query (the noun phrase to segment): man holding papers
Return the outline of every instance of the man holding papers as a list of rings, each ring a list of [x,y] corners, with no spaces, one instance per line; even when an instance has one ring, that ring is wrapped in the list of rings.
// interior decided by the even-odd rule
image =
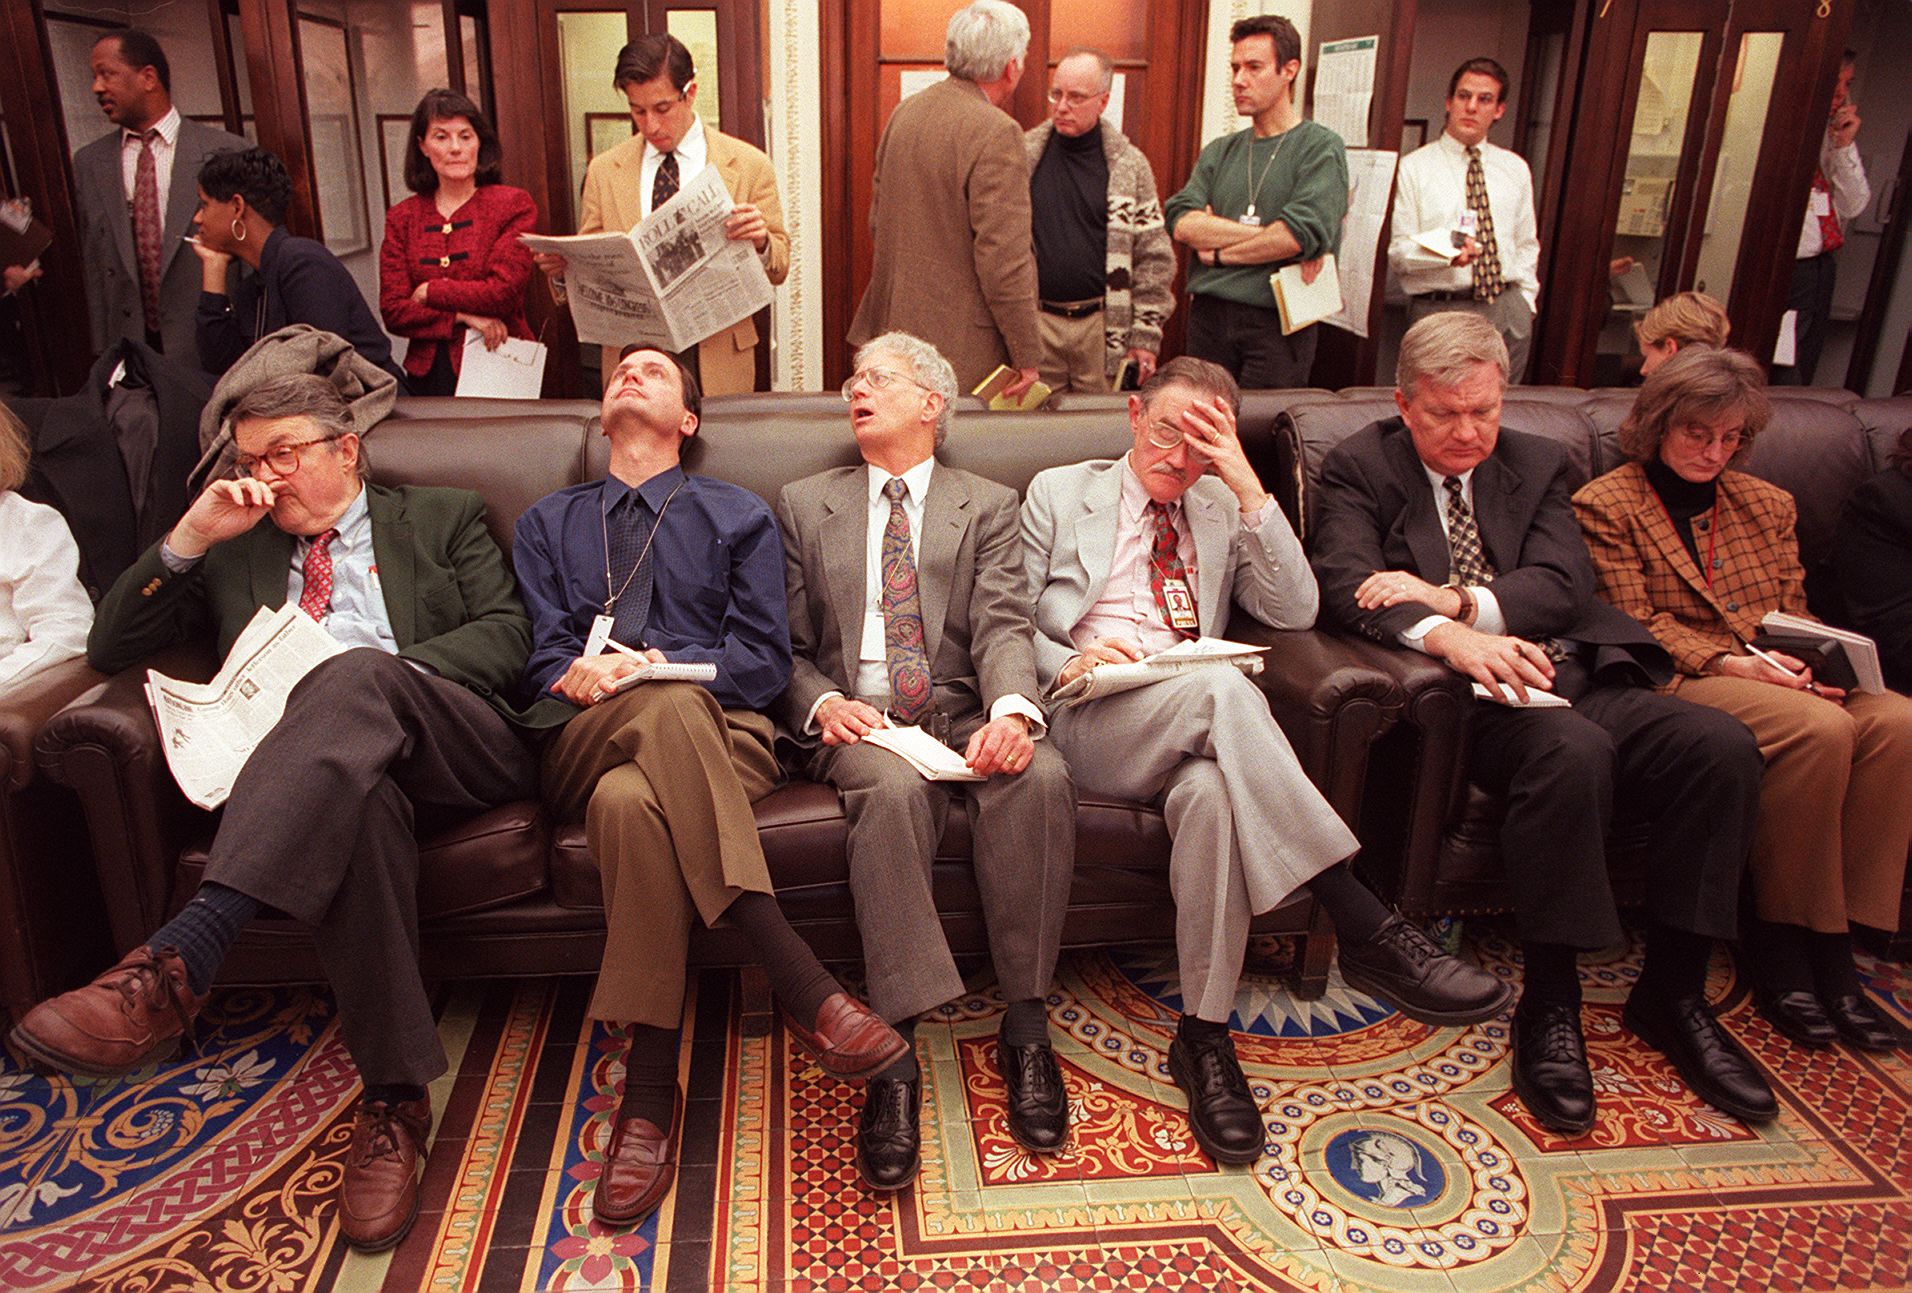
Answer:
[[[1595,572],[1570,504],[1568,454],[1551,440],[1499,428],[1508,352],[1491,321],[1450,312],[1426,317],[1408,329],[1399,354],[1398,418],[1377,422],[1343,440],[1324,458],[1313,556],[1329,620],[1375,639],[1425,652],[1498,694],[1523,702],[1534,691],[1565,697],[1569,707],[1530,708],[1476,701],[1470,718],[1469,777],[1508,800],[1500,841],[1522,941],[1525,989],[1513,1023],[1514,1088],[1541,1123],[1570,1135],[1585,1133],[1594,1124],[1594,1095],[1581,1029],[1576,951],[1610,947],[1623,939],[1607,871],[1606,844],[1617,804],[1651,822],[1647,943],[1644,967],[1625,1009],[1627,1026],[1668,1056],[1696,1094],[1746,1121],[1770,1120],[1778,1107],[1758,1067],[1714,1019],[1703,993],[1712,941],[1734,937],[1739,882],[1749,849],[1762,767],[1757,743],[1737,718],[1654,692],[1673,676],[1668,654],[1637,621],[1595,597]]]
[[[944,938],[931,891],[931,865],[954,795],[875,741],[891,728],[922,729],[960,750],[974,779],[961,787],[971,826],[974,870],[1006,1013],[997,1046],[1012,1133],[1026,1149],[1045,1154],[1062,1148],[1068,1123],[1066,1091],[1049,1042],[1043,1000],[1053,975],[1074,860],[1076,803],[1064,759],[1045,740],[1022,592],[1014,491],[935,461],[959,387],[952,367],[928,342],[892,331],[863,344],[843,390],[865,465],[827,471],[786,486],[779,498],[795,662],[776,713],[806,749],[810,774],[837,787],[848,819],[851,881],[873,1006],[907,1036],[919,1014],[963,995],[964,986]],[[918,1168],[920,1078],[915,1057],[907,1053],[871,1082],[856,1149],[859,1172],[872,1188],[894,1190],[909,1183]]]
[[[1185,1011],[1170,1050],[1170,1071],[1187,1096],[1196,1141],[1219,1163],[1251,1163],[1261,1155],[1264,1128],[1227,1030],[1252,920],[1307,886],[1337,924],[1344,978],[1418,1019],[1445,1024],[1489,1019],[1505,1005],[1509,994],[1493,977],[1439,951],[1415,926],[1388,912],[1346,867],[1358,841],[1307,778],[1256,685],[1224,661],[1053,711],[1050,732],[1082,789],[1162,805],[1173,839],[1169,878],[1177,909],[1177,946]],[[1235,428],[1240,390],[1220,365],[1183,356],[1165,363],[1128,403],[1134,446],[1124,458],[1049,469],[1033,479],[1021,514],[1028,593],[1035,598],[1036,673],[1052,691],[1099,667],[1133,661],[1222,630],[1234,604],[1272,628],[1307,628],[1314,620],[1317,590],[1293,531],[1247,462]]]
[[[561,820],[584,820],[589,847],[601,871],[608,936],[591,1014],[631,1024],[624,1090],[593,1204],[595,1219],[612,1226],[637,1222],[663,1202],[674,1180],[675,1133],[683,1098],[676,1079],[691,921],[726,921],[748,933],[795,1035],[834,1076],[855,1080],[886,1067],[906,1048],[900,1037],[839,987],[784,919],[774,895],[750,805],[779,781],[771,721],[761,713],[789,681],[790,653],[779,534],[767,504],[743,488],[682,471],[681,448],[697,431],[701,400],[695,378],[670,353],[634,347],[619,361],[602,401],[602,429],[612,448],[606,479],[565,488],[528,508],[516,527],[514,557],[533,624],[533,650],[524,675],[531,694],[562,697],[570,720],[544,750],[544,795]],[[708,683],[654,680],[621,687],[642,661],[712,665]]]
[[[418,1163],[432,1117],[426,1087],[448,1064],[417,964],[415,811],[427,807],[468,814],[535,794],[538,770],[501,701],[524,666],[530,629],[476,495],[460,490],[366,485],[352,415],[330,380],[301,374],[268,381],[243,397],[231,412],[240,478],[217,481],[196,499],[170,534],[124,573],[102,603],[88,645],[90,663],[105,673],[126,669],[168,644],[213,638],[223,655],[260,608],[296,604],[349,649],[317,665],[290,692],[282,717],[244,766],[225,805],[199,891],[176,917],[94,983],[31,1010],[11,1037],[17,1051],[66,1071],[107,1077],[132,1070],[174,1048],[203,1003],[218,965],[243,926],[266,906],[310,925],[336,998],[343,1037],[365,1084],[339,1188],[343,1237],[358,1248],[389,1248],[405,1235],[417,1211]]]

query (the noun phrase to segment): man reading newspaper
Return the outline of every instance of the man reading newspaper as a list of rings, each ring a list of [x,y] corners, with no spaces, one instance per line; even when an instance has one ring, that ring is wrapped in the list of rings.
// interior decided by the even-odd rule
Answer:
[[[350,410],[327,379],[301,374],[271,380],[241,398],[231,414],[240,477],[210,484],[166,537],[123,574],[101,604],[89,643],[89,662],[107,673],[125,669],[170,643],[213,637],[224,654],[261,606],[298,605],[348,648],[317,665],[289,692],[283,716],[245,764],[225,805],[199,891],[177,916],[92,984],[38,1005],[12,1032],[15,1050],[61,1071],[97,1076],[124,1074],[172,1050],[201,1007],[217,968],[241,928],[270,906],[310,925],[336,997],[343,1037],[365,1084],[339,1189],[342,1234],[368,1250],[396,1245],[416,1215],[419,1155],[432,1118],[425,1085],[448,1067],[417,965],[415,810],[426,806],[470,813],[537,793],[537,764],[495,698],[511,689],[529,653],[530,629],[502,555],[484,526],[482,500],[465,490],[368,485]]]

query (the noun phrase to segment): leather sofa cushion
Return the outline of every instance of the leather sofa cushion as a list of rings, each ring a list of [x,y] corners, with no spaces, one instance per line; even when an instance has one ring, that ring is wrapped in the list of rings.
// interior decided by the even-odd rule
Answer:
[[[451,486],[475,490],[487,501],[487,527],[508,557],[517,518],[534,502],[583,478],[580,474],[585,425],[574,414],[545,413],[511,418],[387,418],[366,439],[372,479],[379,484]],[[512,445],[512,452],[499,452],[500,444]]]

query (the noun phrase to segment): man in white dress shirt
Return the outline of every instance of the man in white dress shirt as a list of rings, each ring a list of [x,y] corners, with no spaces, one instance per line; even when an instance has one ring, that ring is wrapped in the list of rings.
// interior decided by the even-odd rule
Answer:
[[[1524,380],[1537,301],[1539,247],[1530,170],[1523,158],[1486,140],[1488,131],[1505,113],[1509,81],[1504,67],[1489,57],[1464,62],[1451,77],[1443,135],[1404,158],[1399,167],[1389,246],[1389,266],[1409,299],[1409,324],[1439,311],[1463,311],[1489,318],[1510,350],[1510,382]]]
[[[1773,367],[1773,384],[1813,385],[1831,311],[1836,278],[1835,254],[1844,243],[1846,227],[1865,210],[1871,199],[1869,184],[1855,142],[1861,119],[1848,95],[1855,70],[1856,53],[1848,48],[1843,55],[1796,253],[1795,265],[1787,297],[1787,309],[1794,313],[1794,364]]]

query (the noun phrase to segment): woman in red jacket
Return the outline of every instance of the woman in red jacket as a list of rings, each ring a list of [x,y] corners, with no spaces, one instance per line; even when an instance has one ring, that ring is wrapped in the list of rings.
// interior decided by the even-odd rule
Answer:
[[[413,394],[451,395],[455,392],[467,328],[477,331],[487,349],[495,349],[508,337],[533,338],[525,319],[525,294],[533,264],[518,235],[531,231],[538,215],[531,195],[501,182],[501,151],[496,132],[479,107],[464,95],[443,88],[427,91],[413,115],[404,168],[405,181],[414,194],[388,211],[381,255],[380,311],[387,330],[410,341],[403,365]]]

